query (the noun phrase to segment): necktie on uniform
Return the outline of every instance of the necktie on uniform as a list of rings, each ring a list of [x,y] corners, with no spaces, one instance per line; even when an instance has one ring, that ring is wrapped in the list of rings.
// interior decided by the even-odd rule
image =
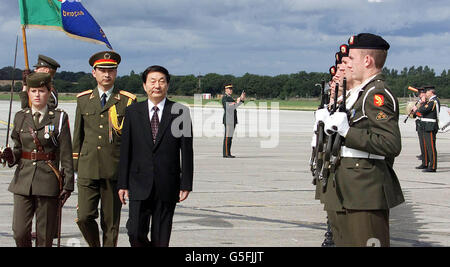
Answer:
[[[39,120],[41,115],[40,112],[35,112],[33,116],[34,116],[34,122],[36,127],[40,126],[39,125]]]
[[[103,93],[101,97],[101,107],[103,108],[106,104],[106,96],[107,98],[106,93]]]
[[[157,106],[155,106],[151,109],[154,111],[153,115],[151,119],[151,123],[152,133],[153,141],[155,144],[157,133],[158,133],[159,121],[158,113],[159,109]]]

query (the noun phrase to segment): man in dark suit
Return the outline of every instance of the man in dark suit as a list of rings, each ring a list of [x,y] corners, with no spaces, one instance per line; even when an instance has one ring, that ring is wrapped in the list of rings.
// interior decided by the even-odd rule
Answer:
[[[169,242],[176,203],[184,201],[192,190],[193,176],[193,148],[192,127],[189,109],[166,98],[170,80],[170,75],[164,67],[158,66],[151,66],[145,70],[142,76],[144,88],[148,96],[148,100],[138,103],[127,108],[125,115],[120,156],[120,168],[118,185],[120,201],[125,205],[127,197],[130,203],[127,227],[131,246],[168,246]],[[150,219],[152,219],[151,226],[151,242],[148,238]]]

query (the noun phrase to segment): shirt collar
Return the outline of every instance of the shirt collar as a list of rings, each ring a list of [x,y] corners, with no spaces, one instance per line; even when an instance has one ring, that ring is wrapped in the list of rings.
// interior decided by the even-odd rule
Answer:
[[[162,111],[165,105],[166,99],[165,97],[163,100],[156,105],[160,111]],[[152,111],[152,108],[155,106],[152,101],[151,102],[149,98],[148,100],[149,110]]]
[[[109,98],[111,96],[114,89],[114,85],[113,84],[112,88],[105,92],[99,88],[97,88],[99,93],[100,99],[103,94],[104,93],[106,93],[106,97]]]
[[[34,107],[30,108],[32,109],[32,115],[33,115],[37,112],[39,112],[41,115],[42,116],[46,114],[48,109],[47,105],[41,110],[35,109]]]

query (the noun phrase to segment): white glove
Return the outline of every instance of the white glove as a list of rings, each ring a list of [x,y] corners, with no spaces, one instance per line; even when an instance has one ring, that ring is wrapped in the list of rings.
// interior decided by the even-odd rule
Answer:
[[[317,110],[315,113],[316,124],[320,121],[321,121],[325,122],[326,118],[330,117],[329,116],[329,113],[327,109],[325,108],[324,108]]]
[[[347,114],[344,112],[335,112],[335,113],[327,118],[325,122],[325,126],[324,128],[327,135],[331,135],[336,132],[338,132],[341,136],[345,138],[350,128],[348,121]]]

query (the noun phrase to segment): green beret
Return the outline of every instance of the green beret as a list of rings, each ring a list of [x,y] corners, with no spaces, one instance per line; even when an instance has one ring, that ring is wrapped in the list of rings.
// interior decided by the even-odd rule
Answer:
[[[390,47],[389,43],[388,43],[380,36],[369,33],[360,33],[360,34],[350,37],[348,41],[349,47],[351,49],[368,49],[385,50],[387,51]]]
[[[51,81],[51,75],[48,73],[35,72],[27,76],[26,80],[27,82],[27,86],[30,88],[37,88],[48,85]]]
[[[91,56],[89,60],[89,64],[94,68],[98,67],[103,68],[117,68],[121,61],[121,57],[118,53],[111,51],[102,51],[104,52],[99,52]]]
[[[58,62],[57,62],[53,59],[49,57],[43,55],[39,55],[38,57],[38,61],[36,65],[34,66],[35,68],[44,67],[48,67],[54,70],[58,70],[56,69],[60,67],[60,66]]]

